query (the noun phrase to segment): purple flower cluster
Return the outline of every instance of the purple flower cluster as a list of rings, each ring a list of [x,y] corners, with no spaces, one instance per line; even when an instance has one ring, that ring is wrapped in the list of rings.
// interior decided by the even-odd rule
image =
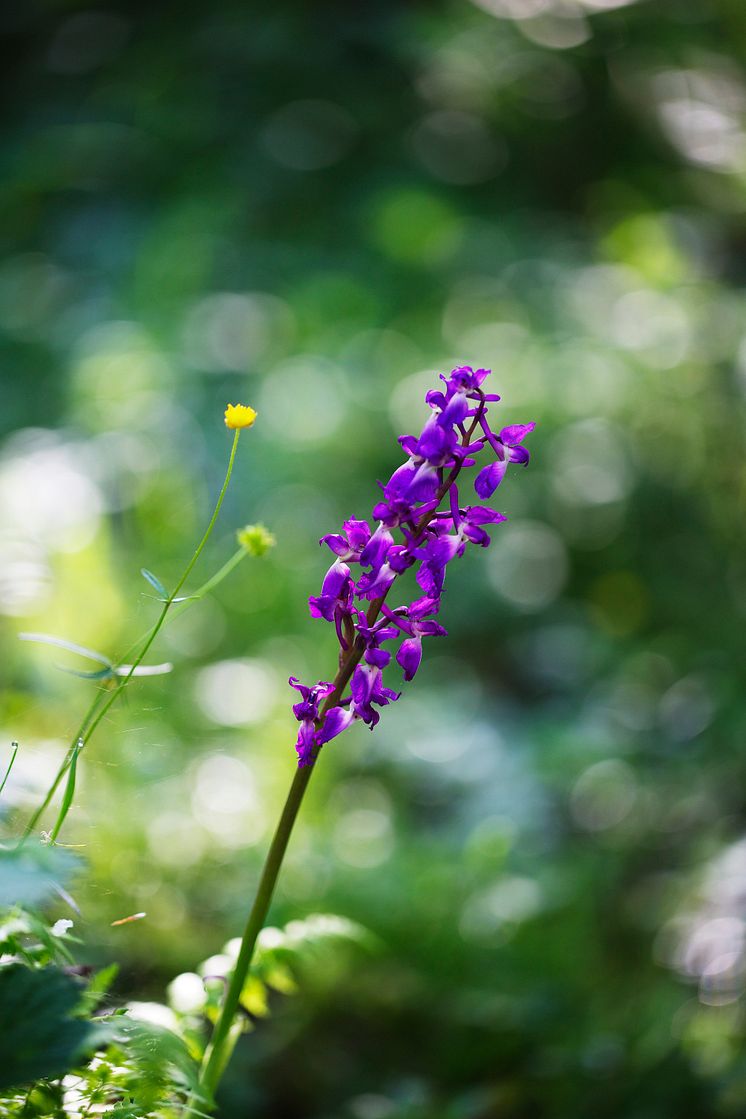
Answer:
[[[509,462],[526,464],[530,457],[522,442],[536,425],[511,425],[494,434],[487,420],[488,404],[498,402],[500,396],[483,392],[482,385],[490,371],[463,366],[442,377],[444,388],[428,392],[425,399],[432,412],[419,437],[405,436],[399,440],[408,458],[382,487],[383,499],[373,508],[374,529],[365,520],[346,520],[341,534],[330,534],[321,538],[335,557],[323,580],[320,595],[309,598],[310,614],[334,624],[340,647],[340,668],[335,680],[306,687],[291,676],[290,683],[302,696],[293,709],[300,726],[296,745],[299,766],[312,765],[321,746],[359,719],[372,729],[381,718],[378,709],[399,698],[399,694],[383,684],[383,672],[393,656],[383,645],[401,638],[395,658],[407,682],[414,677],[422,659],[422,638],[447,635],[437,620],[448,562],[462,555],[469,543],[487,547],[491,539],[485,527],[506,520],[503,514],[481,505],[460,507],[456,480],[463,469],[474,466],[480,451],[494,452],[477,474],[473,484],[479,499],[489,499],[505,476]],[[384,600],[397,577],[414,566],[421,595],[407,605],[391,608]],[[447,510],[438,509],[446,495],[449,499]]]

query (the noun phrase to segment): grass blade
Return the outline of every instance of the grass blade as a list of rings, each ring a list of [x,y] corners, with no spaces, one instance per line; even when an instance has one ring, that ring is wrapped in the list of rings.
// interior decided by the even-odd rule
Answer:
[[[75,791],[77,760],[84,743],[81,738],[76,744],[71,757],[65,789],[58,816],[49,838],[50,844],[54,844],[72,804]]]

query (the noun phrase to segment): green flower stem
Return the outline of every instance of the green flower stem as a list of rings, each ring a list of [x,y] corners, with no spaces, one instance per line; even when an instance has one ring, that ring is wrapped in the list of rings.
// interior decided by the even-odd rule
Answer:
[[[199,1082],[209,1098],[213,1096],[229,1055],[226,1051],[229,1035],[252,959],[257,938],[264,924],[291,833],[294,824],[314,767],[309,765],[296,771],[267,855],[255,897],[242,938],[239,953],[211,1040],[205,1054]]]
[[[236,429],[224,480],[208,526],[190,560],[175,587],[163,604],[160,614],[145,636],[139,639],[132,648],[143,642],[126,676],[120,677],[115,687],[108,693],[101,692],[92,703],[79,728],[42,803],[25,826],[19,845],[23,844],[46,810],[61,781],[77,754],[90,739],[99,725],[126,687],[150,648],[163,625],[176,597],[190,575],[212,532],[222,505],[232,473],[241,429]],[[239,550],[223,567],[200,588],[195,597],[201,597],[232,571],[242,557],[243,549]],[[190,604],[184,601],[181,610],[174,612],[174,617]]]

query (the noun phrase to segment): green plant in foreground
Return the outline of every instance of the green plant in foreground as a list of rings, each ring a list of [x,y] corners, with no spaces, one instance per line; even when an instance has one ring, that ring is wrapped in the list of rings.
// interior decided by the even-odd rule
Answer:
[[[239,548],[223,567],[192,595],[181,598],[179,594],[201,555],[214,529],[232,474],[241,430],[253,426],[257,413],[246,405],[228,405],[225,415],[225,424],[234,434],[224,480],[207,527],[192,556],[171,592],[167,591],[159,579],[147,569],[142,569],[143,576],[156,591],[162,604],[160,613],[153,625],[129,648],[117,663],[99,653],[62,639],[40,634],[21,634],[22,638],[59,646],[104,664],[104,668],[92,674],[83,674],[94,680],[112,682],[111,690],[99,692],[92,701],[71,741],[63,760],[43,800],[26,823],[20,842],[24,843],[37,826],[67,772],[73,768],[80,753],[134,676],[147,675],[170,670],[170,665],[146,666],[142,663],[175,604],[180,603],[182,610],[211,591],[229,575],[245,555],[261,556],[274,544],[274,537],[262,526],[248,526],[238,533]],[[71,803],[72,793],[68,782],[62,810],[56,821],[52,841],[56,839]],[[132,664],[124,663],[132,655]]]
[[[225,579],[246,556],[262,556],[275,544],[272,534],[261,525],[247,525],[237,533],[238,548],[231,558],[190,596],[179,596],[212,533],[231,478],[241,431],[253,425],[257,413],[243,404],[226,408],[225,424],[234,434],[225,477],[206,530],[171,593],[148,569],[142,572],[162,603],[156,622],[116,661],[76,643],[46,634],[21,634],[22,638],[65,649],[101,665],[96,671],[75,673],[96,682],[101,689],[93,699],[44,798],[14,846],[0,845],[0,1093],[5,1093],[0,1111],[3,1116],[86,1115],[101,1108],[120,1117],[175,1113],[181,1098],[195,1089],[203,1044],[138,1018],[135,1011],[90,1018],[115,975],[115,967],[90,977],[86,968],[77,968],[68,945],[79,943],[69,933],[73,921],[62,919],[49,928],[37,909],[55,894],[77,910],[65,884],[81,863],[77,856],[55,846],[72,805],[80,754],[133,677],[169,671],[171,666],[142,663],[163,626]],[[41,846],[28,842],[65,776],[65,786],[54,825]],[[15,742],[0,787],[4,790],[19,748]],[[209,1019],[209,1003],[204,1004],[205,1019]],[[68,1083],[74,1067],[74,1084]]]

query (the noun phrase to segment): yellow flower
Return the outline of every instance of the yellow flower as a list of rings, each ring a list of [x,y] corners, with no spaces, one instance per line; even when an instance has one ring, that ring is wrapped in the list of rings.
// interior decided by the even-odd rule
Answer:
[[[225,423],[228,428],[233,430],[247,428],[252,426],[257,418],[257,414],[255,410],[249,406],[241,404],[234,405],[230,404],[226,407],[225,414]]]

